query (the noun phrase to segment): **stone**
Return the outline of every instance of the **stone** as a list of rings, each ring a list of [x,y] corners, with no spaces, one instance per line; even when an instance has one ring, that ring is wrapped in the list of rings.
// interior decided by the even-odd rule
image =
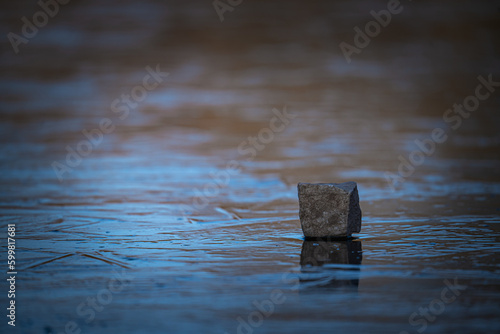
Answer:
[[[357,189],[357,184],[354,182],[347,182],[343,183],[298,183],[299,210],[299,215],[302,229],[306,239],[315,238],[347,238],[351,237],[352,233],[359,233],[361,229],[362,212],[359,203],[359,197]]]

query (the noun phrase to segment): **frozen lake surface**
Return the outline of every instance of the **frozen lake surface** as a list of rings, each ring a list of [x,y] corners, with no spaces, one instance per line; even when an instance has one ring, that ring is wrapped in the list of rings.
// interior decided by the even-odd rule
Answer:
[[[479,75],[499,81],[498,6],[493,1],[476,4],[462,0],[456,6],[404,1],[404,10],[348,64],[338,46],[341,41],[352,42],[354,26],[370,21],[370,10],[382,10],[387,3],[271,1],[242,2],[220,22],[210,1],[176,2],[148,1],[143,3],[86,1],[67,4],[16,56],[5,38],[1,56],[0,198],[2,247],[6,240],[7,224],[17,224],[16,330],[20,333],[133,333],[487,333],[500,332],[500,203],[500,140],[499,125],[500,88],[455,128],[442,120],[446,110],[475,92]],[[329,242],[304,241],[298,218],[297,182],[344,182],[357,181],[363,215],[362,230],[354,240]],[[393,185],[386,180],[387,172],[397,175],[401,157],[407,160],[418,147],[413,141],[430,139],[435,128],[442,128],[447,136],[409,175]],[[2,14],[2,32],[20,31],[20,18],[40,10],[34,2],[27,5],[9,3]],[[79,145],[106,117],[114,129],[95,138],[91,153],[69,166],[65,155]],[[168,75],[140,101],[125,103],[122,94],[138,95],[145,76],[158,65]],[[58,179],[53,167],[54,160],[69,167]],[[2,280],[2,308],[7,306],[7,284]],[[2,332],[9,330],[3,314]]]

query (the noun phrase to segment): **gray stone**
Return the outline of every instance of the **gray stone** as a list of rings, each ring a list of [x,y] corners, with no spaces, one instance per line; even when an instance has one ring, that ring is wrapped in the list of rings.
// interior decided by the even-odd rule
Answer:
[[[354,233],[359,233],[361,229],[361,221],[362,215],[359,203],[359,197],[357,189],[357,185],[354,181],[344,183],[298,183],[299,210],[299,214],[302,230],[306,238],[325,238],[329,237],[338,238],[345,238],[349,237]]]

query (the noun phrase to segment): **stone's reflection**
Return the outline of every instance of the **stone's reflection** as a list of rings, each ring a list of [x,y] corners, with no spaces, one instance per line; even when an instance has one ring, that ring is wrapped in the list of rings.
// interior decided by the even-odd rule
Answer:
[[[362,248],[360,240],[323,241],[319,240],[305,240],[302,249],[300,262],[301,266],[321,266],[328,263],[339,264],[361,264],[362,258]]]
[[[322,287],[338,289],[341,288],[357,288],[359,284],[359,266],[362,261],[362,246],[360,240],[325,241],[317,240],[311,241],[305,240],[303,244],[300,261],[302,274],[299,281],[306,287]]]

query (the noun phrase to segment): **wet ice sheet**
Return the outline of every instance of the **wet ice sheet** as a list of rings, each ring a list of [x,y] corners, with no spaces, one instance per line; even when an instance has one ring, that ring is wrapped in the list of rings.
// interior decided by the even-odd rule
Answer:
[[[166,326],[175,332],[198,331],[237,332],[239,316],[245,319],[256,309],[253,303],[269,299],[274,289],[282,290],[286,299],[258,329],[265,333],[327,331],[333,326],[342,330],[385,332],[418,329],[408,323],[408,317],[439,297],[447,279],[468,287],[425,331],[439,333],[445,331],[480,331],[498,326],[498,219],[495,196],[490,193],[491,183],[473,180],[477,187],[465,187],[462,180],[450,181],[450,176],[443,176],[442,187],[411,178],[396,195],[388,190],[384,181],[363,171],[379,175],[384,169],[353,150],[331,155],[331,163],[313,163],[316,149],[318,158],[327,154],[314,136],[304,148],[305,157],[282,155],[301,131],[316,120],[301,115],[300,126],[290,127],[282,135],[289,143],[273,143],[273,157],[265,151],[259,159],[248,164],[201,210],[192,209],[194,190],[210,182],[209,173],[220,170],[220,161],[198,151],[198,137],[177,131],[178,141],[160,140],[159,134],[149,140],[144,134],[115,142],[120,152],[95,152],[64,185],[59,185],[49,167],[43,166],[34,173],[31,159],[22,160],[25,171],[37,179],[28,186],[18,186],[24,172],[5,173],[4,184],[13,191],[3,196],[3,223],[17,223],[21,264],[18,299],[20,306],[19,325],[29,331],[58,331],[71,320],[87,331],[106,332],[111,328],[125,332],[157,331]],[[362,248],[362,262],[358,264],[335,263],[318,268],[312,273],[299,264],[304,241],[299,226],[295,181],[341,180],[344,174],[358,180],[364,215],[363,228],[359,238]],[[114,276],[124,270],[132,280],[88,325],[77,307],[106,287]],[[361,136],[349,145],[381,151],[378,143]],[[421,168],[437,175],[448,165],[443,158],[441,163],[430,164]],[[217,149],[229,159],[239,159],[238,154],[231,147]],[[323,118],[324,127],[343,121],[337,115],[333,121],[325,114]],[[321,131],[321,143],[342,135]],[[210,136],[209,142],[216,142],[228,134],[215,133]],[[172,146],[165,156],[155,154]],[[473,206],[459,205],[472,200]],[[177,142],[183,142],[183,148],[176,148]]]
[[[105,332],[110,325],[134,333],[145,329],[136,327],[144,318],[148,319],[147,328],[155,331],[166,322],[177,331],[188,330],[235,331],[238,316],[246,317],[256,309],[252,302],[268,300],[274,289],[282,290],[287,301],[276,306],[275,312],[259,329],[264,332],[299,332],[312,329],[325,330],[333,323],[340,328],[363,331],[375,328],[380,331],[412,329],[407,322],[410,315],[435,300],[446,286],[445,280],[454,282],[455,277],[466,289],[429,328],[430,333],[445,330],[480,330],[485,323],[495,327],[498,308],[498,233],[495,229],[498,220],[482,217],[435,221],[422,219],[390,220],[367,218],[364,223],[364,232],[357,241],[360,247],[351,247],[345,242],[323,243],[334,259],[325,258],[325,254],[304,250],[308,242],[302,241],[295,218],[271,216],[267,220],[253,218],[231,226],[223,223],[213,223],[173,232],[153,223],[143,224],[136,222],[132,228],[138,232],[130,235],[130,223],[101,220],[96,229],[80,228],[62,221],[45,222],[44,240],[39,240],[33,232],[31,241],[23,237],[18,243],[23,247],[20,256],[24,263],[19,300],[30,306],[22,312],[27,317],[20,323],[29,328],[52,327],[54,322],[48,322],[55,312],[62,325],[73,318],[93,332]],[[88,326],[78,314],[75,307],[108,286],[110,279],[123,270],[131,281],[124,291],[114,295],[113,302]],[[361,260],[352,262],[338,254],[346,248]],[[301,261],[304,256],[311,258],[310,263],[322,267],[315,267]],[[86,238],[71,238],[71,229],[73,234]],[[294,329],[287,328],[293,318]],[[41,304],[51,306],[40,309]]]
[[[426,321],[426,333],[498,331],[499,327],[498,200],[498,97],[493,97],[421,166],[394,191],[389,188],[383,173],[397,171],[399,154],[406,157],[415,148],[413,140],[426,138],[434,127],[443,126],[442,113],[473,90],[478,73],[488,73],[495,64],[495,56],[486,52],[494,40],[476,23],[494,21],[495,6],[452,11],[437,22],[426,14],[427,6],[408,8],[408,13],[349,66],[335,48],[340,40],[348,38],[353,26],[365,20],[371,6],[361,10],[349,4],[317,2],[306,12],[296,3],[244,3],[232,13],[234,20],[219,24],[212,7],[152,3],[134,10],[133,5],[88,3],[71,6],[16,57],[2,57],[3,89],[0,163],[2,234],[7,223],[15,223],[18,230],[18,326],[26,333],[59,333],[72,320],[86,333],[192,332],[234,333],[251,322],[257,307],[279,289],[285,298],[261,324],[257,318],[255,333],[349,332],[416,332],[424,325],[420,314],[411,325],[408,317],[439,298],[448,281],[466,286],[436,319]],[[303,241],[298,219],[297,182],[338,182],[357,180],[364,219],[357,243],[308,244]],[[81,129],[92,129],[104,117],[113,117],[111,102],[142,80],[145,66],[158,64],[172,75],[124,120],[116,123],[117,128],[60,184],[50,164],[65,159],[66,145],[75,146],[82,138]],[[240,144],[268,125],[274,109],[286,107],[297,117],[253,159],[237,150]],[[197,192],[214,183],[211,173],[220,173],[232,159],[238,161],[242,169],[200,207]],[[127,283],[89,322],[88,298],[95,298],[119,276]],[[469,24],[464,39],[446,34],[440,22],[458,28],[457,21]],[[461,53],[437,41],[429,42],[435,31],[441,31]],[[26,12],[12,4],[12,23]],[[117,13],[111,30],[102,13]],[[399,29],[410,34],[403,42],[394,32]],[[416,21],[421,34],[412,33]],[[263,7],[277,10],[261,13]]]

